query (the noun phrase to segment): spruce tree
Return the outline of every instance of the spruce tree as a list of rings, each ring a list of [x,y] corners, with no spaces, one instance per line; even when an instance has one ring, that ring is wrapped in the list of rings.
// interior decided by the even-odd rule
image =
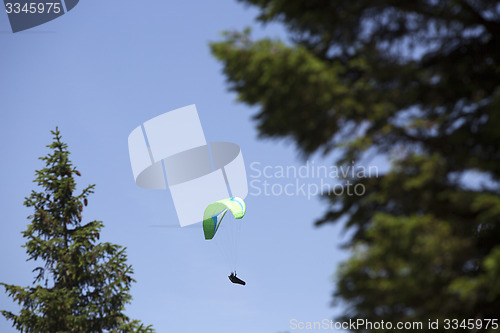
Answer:
[[[21,306],[20,314],[15,314],[8,311],[1,311],[6,318],[12,321],[14,327],[22,332],[154,332],[150,325],[146,327],[138,321],[129,319],[124,313],[125,305],[131,301],[130,291],[133,269],[127,262],[126,250],[122,246],[99,241],[101,231],[104,226],[102,221],[83,222],[82,211],[88,203],[88,197],[94,190],[94,185],[87,186],[77,195],[75,176],[82,175],[71,163],[67,144],[62,142],[59,130],[52,131],[54,141],[48,147],[52,150],[47,156],[39,158],[46,164],[43,169],[37,170],[35,182],[41,189],[37,191],[33,190],[23,204],[34,209],[33,215],[29,216],[30,222],[22,237],[27,239],[25,246],[29,259],[40,265],[33,270],[35,274],[34,286],[24,287],[2,283],[10,297]]]

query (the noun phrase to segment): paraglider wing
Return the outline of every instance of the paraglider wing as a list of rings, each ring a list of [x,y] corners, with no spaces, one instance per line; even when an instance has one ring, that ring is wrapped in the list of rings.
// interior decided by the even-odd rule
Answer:
[[[231,198],[220,200],[213,203],[208,206],[205,210],[203,220],[203,228],[206,241],[212,239],[215,235],[224,217],[228,210],[230,211],[236,219],[241,219],[245,215],[246,209],[246,205],[242,198],[236,197],[231,197]]]

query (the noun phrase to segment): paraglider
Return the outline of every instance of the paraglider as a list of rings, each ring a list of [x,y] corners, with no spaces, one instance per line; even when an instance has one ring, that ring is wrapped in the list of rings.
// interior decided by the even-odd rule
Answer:
[[[246,285],[245,281],[244,281],[240,279],[236,276],[236,272],[232,272],[228,277],[231,282],[235,284]]]
[[[235,219],[239,219],[243,218],[246,212],[246,205],[242,198],[236,197],[229,198],[217,201],[209,205],[205,210],[203,220],[203,227],[204,235],[206,240],[212,240],[216,234],[227,212],[230,211],[233,215]],[[236,277],[236,272],[232,272],[228,277],[232,283],[243,285],[247,284],[244,281]]]

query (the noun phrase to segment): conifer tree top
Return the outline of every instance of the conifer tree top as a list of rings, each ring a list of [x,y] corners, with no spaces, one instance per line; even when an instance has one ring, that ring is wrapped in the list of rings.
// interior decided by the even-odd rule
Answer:
[[[36,177],[34,181],[38,186],[25,200],[24,205],[34,210],[23,236],[27,240],[24,246],[28,255],[28,260],[36,260],[34,286],[24,287],[2,283],[8,293],[22,308],[19,314],[6,311],[0,312],[8,319],[12,321],[15,328],[23,332],[153,332],[151,326],[146,327],[136,320],[131,320],[124,314],[125,306],[132,299],[130,292],[133,270],[127,263],[125,248],[114,244],[99,241],[101,229],[105,226],[101,221],[83,222],[83,209],[88,203],[88,196],[94,192],[94,185],[90,185],[77,192],[75,176],[82,175],[71,163],[67,144],[63,143],[58,128],[52,132],[54,138],[52,143],[47,146],[51,151],[48,155],[40,158],[45,164],[43,168],[35,172]]]

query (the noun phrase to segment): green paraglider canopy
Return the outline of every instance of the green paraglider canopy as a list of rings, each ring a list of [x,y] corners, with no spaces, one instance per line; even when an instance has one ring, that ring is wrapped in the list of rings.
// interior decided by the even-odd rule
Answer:
[[[215,235],[224,217],[228,210],[231,212],[236,219],[241,219],[245,215],[246,209],[246,205],[242,198],[236,197],[229,198],[217,201],[209,205],[205,210],[203,220],[203,228],[206,241],[212,239]]]

